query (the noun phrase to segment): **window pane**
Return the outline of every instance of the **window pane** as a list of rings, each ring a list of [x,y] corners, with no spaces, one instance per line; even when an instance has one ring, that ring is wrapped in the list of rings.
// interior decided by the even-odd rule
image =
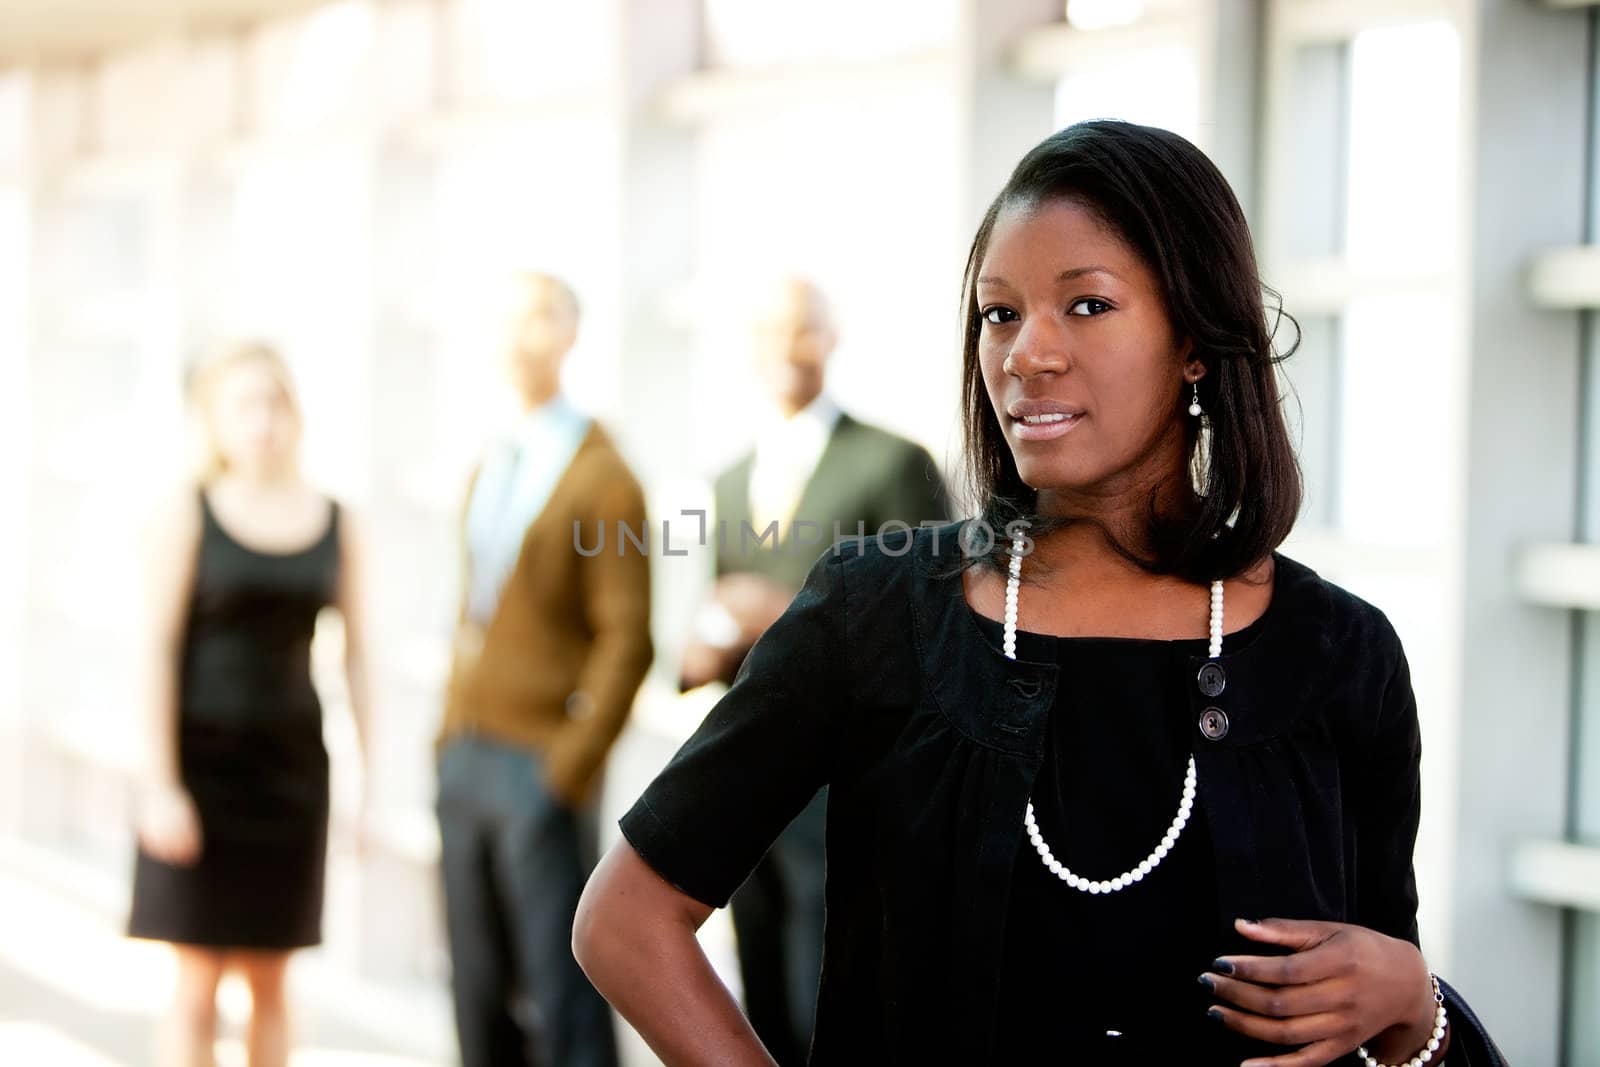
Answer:
[[[1343,322],[1343,424],[1340,431],[1340,528],[1360,543],[1418,547],[1443,544],[1452,536],[1454,514],[1449,505],[1457,456],[1451,445],[1449,391],[1442,385],[1451,379],[1450,353],[1454,350],[1449,298],[1441,294],[1416,293],[1363,297],[1351,302]]]
[[[1282,153],[1284,168],[1281,216],[1274,220],[1280,254],[1295,260],[1328,258],[1344,252],[1347,185],[1347,170],[1349,47],[1344,41],[1299,47],[1294,51],[1286,112],[1293,117],[1285,130],[1287,142]]]
[[[0,74],[0,167],[15,167],[23,163],[29,138],[30,86],[28,77],[19,71]]]
[[[829,362],[829,389],[842,405],[864,417],[927,442],[939,459],[955,415],[955,292],[951,267],[968,236],[946,224],[956,193],[956,167],[943,123],[946,101],[938,85],[888,87],[846,102],[832,101],[773,115],[715,121],[700,134],[694,251],[698,279],[691,312],[697,331],[693,394],[706,416],[691,420],[696,468],[705,469],[731,458],[727,452],[751,438],[759,412],[748,400],[758,392],[751,367],[750,308],[753,286],[782,271],[808,273],[827,293],[840,326],[839,347]],[[916,145],[915,166],[908,165],[905,145]]]
[[[1284,410],[1301,464],[1306,489],[1300,522],[1324,529],[1332,528],[1338,522],[1339,486],[1340,331],[1337,316],[1312,315],[1299,318],[1300,344],[1293,356],[1280,366],[1287,386]],[[1285,319],[1274,342],[1280,351],[1294,340],[1294,327]]]
[[[1203,132],[1200,128],[1201,89],[1198,62],[1193,48],[1177,44],[1133,52],[1108,53],[1103,61],[1068,73],[1057,84],[1055,114],[1058,128],[1075,122],[1098,118],[1113,118],[1169,129],[1204,147]]]
[[[464,102],[483,104],[525,102],[546,96],[578,93],[603,88],[612,74],[611,51],[614,39],[607,3],[569,3],[558,0],[461,0],[453,7],[455,51],[450,66],[456,81],[454,89]]]
[[[247,95],[253,129],[271,132],[302,131],[336,126],[356,120],[364,113],[374,27],[372,6],[345,0],[311,12],[299,18],[269,22],[252,34],[247,48],[250,91]]]
[[[236,40],[228,37],[198,38],[184,53],[181,71],[176,75],[180,114],[188,136],[202,142],[212,142],[238,132],[241,86],[235,67],[241,50]]]
[[[1357,34],[1351,46],[1350,146],[1348,255],[1356,269],[1382,269],[1398,261],[1417,269],[1445,269],[1454,256],[1457,223],[1455,191],[1458,171],[1459,48],[1457,30],[1447,22],[1435,22],[1415,26],[1375,29]]]
[[[369,168],[365,154],[358,146],[302,156],[262,159],[241,176],[238,182],[230,247],[230,330],[275,341],[294,370],[305,408],[305,464],[312,479],[341,492],[362,492],[366,484],[364,401],[369,386],[362,374],[370,340],[365,302],[368,298]]]
[[[90,88],[93,103],[90,112],[92,126],[91,143],[97,151],[131,151],[174,143],[177,125],[186,117],[177,100],[169,68],[178,56],[177,51],[157,45],[110,56],[93,72]]]
[[[707,65],[727,67],[754,67],[880,59],[924,53],[948,46],[953,38],[957,6],[954,0],[815,0],[801,5],[784,0],[704,0]]]
[[[459,441],[482,433],[484,398],[507,399],[495,356],[503,342],[501,312],[495,302],[513,269],[536,269],[560,275],[576,288],[583,310],[577,344],[564,368],[563,381],[580,405],[603,415],[611,413],[618,390],[619,313],[610,301],[619,252],[617,237],[617,146],[607,126],[583,118],[521,125],[512,133],[459,146],[440,161],[435,205],[438,247],[433,291],[438,302],[434,311],[455,376],[456,389],[439,401],[449,409],[444,432]]]

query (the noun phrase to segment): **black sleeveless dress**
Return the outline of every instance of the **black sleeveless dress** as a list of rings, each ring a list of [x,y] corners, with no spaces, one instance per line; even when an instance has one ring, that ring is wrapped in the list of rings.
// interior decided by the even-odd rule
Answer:
[[[178,729],[180,774],[197,807],[203,835],[202,858],[192,867],[171,866],[139,851],[135,867],[130,936],[214,947],[287,949],[320,943],[329,802],[328,756],[323,744],[321,706],[310,675],[310,645],[316,617],[335,597],[339,568],[339,512],[332,504],[327,530],[314,545],[294,553],[263,553],[240,544],[221,527],[202,492],[203,530],[180,668]]]

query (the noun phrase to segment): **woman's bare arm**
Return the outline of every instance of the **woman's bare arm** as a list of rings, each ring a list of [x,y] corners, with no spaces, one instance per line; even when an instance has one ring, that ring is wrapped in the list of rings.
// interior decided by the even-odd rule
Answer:
[[[363,797],[371,797],[369,791],[372,740],[371,731],[370,691],[367,648],[364,535],[353,515],[346,509],[341,514],[339,579],[335,605],[343,621],[344,641],[344,668],[347,682],[349,702],[363,764]]]
[[[339,568],[335,604],[343,623],[343,662],[349,706],[356,735],[361,765],[360,801],[355,817],[354,839],[357,850],[364,852],[372,845],[374,832],[373,746],[365,574],[366,542],[364,529],[348,509],[341,509],[339,527]]]
[[[579,904],[573,936],[573,953],[595,986],[646,1041],[667,1067],[772,1067],[774,1063],[705,956],[695,934],[713,910],[665,882],[624,839],[606,854],[590,879]]]
[[[138,772],[138,817],[140,841],[148,853],[168,863],[187,864],[198,860],[202,844],[199,820],[182,780],[178,749],[178,672],[200,537],[199,505],[193,490],[188,490],[159,505],[144,532],[141,610],[138,622],[141,728],[141,756]]]

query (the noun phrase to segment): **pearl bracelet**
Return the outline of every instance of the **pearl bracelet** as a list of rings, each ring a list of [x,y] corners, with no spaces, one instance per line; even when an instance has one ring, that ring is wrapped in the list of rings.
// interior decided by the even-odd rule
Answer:
[[[1409,1060],[1393,1067],[1421,1067],[1430,1062],[1440,1047],[1446,1032],[1448,1022],[1447,1013],[1443,1003],[1443,996],[1437,977],[1430,973],[1430,980],[1436,1005],[1434,1027],[1425,1047]],[[1363,1045],[1358,1050],[1358,1055],[1365,1067],[1389,1067],[1376,1060]]]

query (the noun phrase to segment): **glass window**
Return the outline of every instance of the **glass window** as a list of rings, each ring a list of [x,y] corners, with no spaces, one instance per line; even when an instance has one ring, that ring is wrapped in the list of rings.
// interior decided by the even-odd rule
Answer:
[[[1350,45],[1349,158],[1347,254],[1354,270],[1385,271],[1398,261],[1408,273],[1443,269],[1454,260],[1457,226],[1459,44],[1457,30],[1446,21],[1373,29],[1357,33]]]
[[[28,640],[26,601],[29,539],[37,529],[28,506],[28,447],[32,394],[27,374],[27,338],[24,323],[29,298],[28,255],[30,248],[29,198],[21,184],[0,184],[0,379],[6,390],[0,397],[0,490],[10,502],[24,502],[0,528],[0,648],[0,731],[7,731],[23,713],[22,690]],[[9,797],[0,794],[0,826],[14,826],[18,810],[8,806]],[[0,79],[0,136],[4,136],[6,81],[14,84],[21,79]]]
[[[801,5],[784,0],[704,0],[706,63],[718,67],[755,67],[883,59],[929,52],[949,46],[953,39],[957,12],[955,0],[815,0]]]
[[[23,162],[29,135],[30,99],[29,80],[26,75],[16,71],[0,75],[0,168],[15,168]]]
[[[169,143],[183,114],[174,105],[173,84],[167,73],[179,53],[156,45],[105,59],[95,68],[90,88],[92,94],[90,147],[97,151],[135,151]]]
[[[306,155],[261,157],[239,177],[235,193],[228,268],[218,296],[225,300],[231,335],[260,336],[277,344],[294,370],[306,413],[304,460],[311,479],[343,493],[365,488],[364,416],[367,390],[364,353],[369,350],[368,315],[369,165],[361,147],[349,147]]]
[[[1111,118],[1169,129],[1204,147],[1205,140],[1201,126],[1201,81],[1198,57],[1194,48],[1180,43],[1130,52],[1109,51],[1094,63],[1068,72],[1058,83],[1056,93],[1056,125],[1060,127],[1088,119]]]
[[[1293,50],[1284,108],[1293,119],[1282,132],[1286,141],[1280,155],[1283,188],[1277,192],[1283,207],[1272,221],[1273,249],[1281,259],[1293,261],[1319,260],[1339,255],[1344,250],[1347,210],[1349,117],[1349,45],[1345,40],[1300,46]]]
[[[1417,547],[1440,544],[1452,536],[1456,393],[1448,386],[1460,346],[1447,269],[1453,263],[1457,226],[1458,32],[1445,21],[1362,31],[1349,40],[1295,47],[1287,85],[1292,116],[1278,171],[1289,188],[1280,191],[1271,246],[1289,270],[1285,306],[1293,314],[1304,291],[1315,307],[1335,305],[1337,310],[1309,320],[1305,346],[1286,368],[1304,406],[1335,422],[1332,434],[1317,432],[1303,443],[1308,479],[1307,517],[1361,544]]]
[[[250,36],[248,50],[250,90],[247,96],[252,129],[269,132],[298,132],[358,121],[364,114],[374,26],[373,7],[350,0],[343,0],[312,11],[301,17],[268,22]]]
[[[1349,49],[1349,113],[1344,254],[1358,293],[1346,309],[1343,326],[1343,388],[1350,420],[1341,438],[1341,526],[1350,537],[1366,543],[1422,546],[1448,541],[1456,519],[1450,493],[1459,450],[1453,437],[1457,390],[1450,387],[1459,349],[1450,293],[1441,273],[1453,260],[1457,219],[1458,40],[1454,27],[1445,22],[1366,30],[1354,36]]]
[[[1267,282],[1282,288],[1286,309],[1302,319],[1306,340],[1284,371],[1298,393],[1288,411],[1304,410],[1300,445],[1308,495],[1292,552],[1300,552],[1332,579],[1383,607],[1405,642],[1428,744],[1422,827],[1416,849],[1423,939],[1435,947],[1447,943],[1450,855],[1455,819],[1452,798],[1458,673],[1450,593],[1461,535],[1463,358],[1456,257],[1461,107],[1458,33],[1449,21],[1361,29],[1345,38],[1300,40],[1283,28],[1269,47],[1269,99],[1267,228],[1261,239]]]
[[[440,430],[457,441],[482,433],[484,399],[507,400],[495,355],[503,342],[503,311],[497,300],[513,270],[528,269],[555,273],[575,287],[582,305],[582,321],[576,346],[564,369],[564,383],[581,407],[606,415],[618,396],[620,316],[612,301],[620,251],[616,237],[618,193],[616,144],[605,125],[582,117],[521,124],[513,133],[460,144],[439,160],[434,204],[437,250],[433,313],[451,369],[452,389],[439,399],[446,412]]]
[[[957,165],[946,125],[947,99],[938,83],[910,86],[896,82],[847,101],[826,101],[776,114],[720,118],[702,129],[698,147],[694,247],[697,276],[689,315],[695,330],[694,397],[711,418],[691,419],[695,468],[710,469],[750,441],[759,412],[748,400],[758,393],[751,367],[750,337],[752,288],[781,272],[799,272],[812,278],[826,292],[841,331],[828,374],[829,389],[845,408],[928,443],[939,459],[955,416],[953,347],[960,254],[970,235],[951,226],[951,205],[957,202]],[[917,145],[911,162],[904,146]]]
[[[181,119],[192,137],[204,144],[239,133],[240,86],[236,71],[240,47],[236,39],[227,37],[198,38],[184,53],[178,93],[181,100]]]
[[[1455,350],[1450,298],[1443,292],[1360,295],[1348,305],[1341,323],[1342,357],[1339,407],[1343,416],[1337,457],[1339,494],[1338,526],[1347,537],[1364,545],[1422,546],[1439,544],[1451,537],[1457,520],[1449,505],[1459,450],[1450,434],[1456,393],[1449,385]]]
[[[1340,504],[1339,465],[1337,458],[1342,346],[1340,336],[1340,320],[1336,315],[1298,315],[1299,344],[1293,355],[1281,365],[1282,378],[1287,382],[1287,401],[1284,410],[1302,468],[1305,492],[1301,520],[1324,530],[1337,525]],[[1280,352],[1295,340],[1295,327],[1284,319],[1275,338],[1275,345]],[[1269,325],[1273,319],[1269,308]]]
[[[427,0],[406,0],[378,6],[374,43],[373,116],[376,121],[395,121],[422,116],[438,102],[440,65],[439,58],[444,46],[435,30],[437,18],[434,5]]]
[[[137,513],[130,487],[148,474],[143,465],[169,435],[145,423],[144,382],[153,361],[151,295],[158,288],[155,196],[132,184],[116,188],[77,188],[70,182],[35,200],[32,226],[34,260],[27,342],[27,517],[31,542],[25,596],[23,707],[41,729],[75,737],[116,736],[128,720],[114,714],[117,688],[127,686],[126,641],[118,643],[120,614],[106,607],[133,603],[139,572],[126,553],[126,517]],[[58,669],[69,648],[101,665],[92,675]],[[37,550],[47,540],[57,551]]]
[[[453,94],[465,103],[480,104],[525,102],[549,96],[597,91],[607,86],[615,67],[608,47],[616,38],[610,22],[610,5],[602,3],[570,3],[559,0],[459,0],[451,9],[454,23],[451,39],[454,46],[449,67],[453,80]]]

